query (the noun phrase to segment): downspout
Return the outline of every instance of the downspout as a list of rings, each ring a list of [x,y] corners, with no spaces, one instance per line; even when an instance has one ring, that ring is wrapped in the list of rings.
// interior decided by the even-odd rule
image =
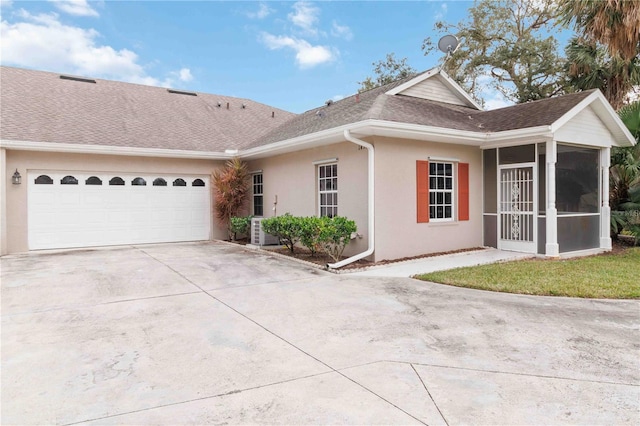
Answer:
[[[344,131],[344,136],[346,140],[367,149],[368,153],[368,234],[368,249],[365,251],[338,262],[337,263],[327,264],[328,269],[337,269],[373,254],[375,247],[375,243],[374,234],[375,236],[374,197],[375,192],[374,183],[374,162],[375,158],[374,153],[374,146],[371,144],[352,136],[348,129]]]

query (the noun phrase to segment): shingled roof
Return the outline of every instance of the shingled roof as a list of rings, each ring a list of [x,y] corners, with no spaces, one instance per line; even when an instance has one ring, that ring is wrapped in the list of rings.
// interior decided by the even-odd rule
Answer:
[[[388,91],[407,82],[422,74],[417,74],[394,82],[308,111],[292,118],[280,126],[245,147],[251,148],[306,135],[333,128],[370,119],[392,122],[415,124],[439,128],[486,133],[534,127],[552,124],[580,102],[591,94],[593,90],[511,106],[491,111],[481,111],[474,108],[403,95],[386,95]]]
[[[162,88],[95,79],[95,83],[62,79],[59,74],[1,66],[1,88],[2,98],[0,138],[4,140],[48,142],[142,148],[152,148],[210,152],[223,152],[228,149],[245,149],[259,147],[367,120],[414,124],[437,128],[486,133],[551,125],[594,91],[588,91],[487,111],[399,94],[389,96],[387,92],[425,74],[417,74],[297,115],[246,99],[200,93],[193,95],[174,93]]]
[[[4,140],[27,141],[183,150],[209,152],[222,152],[228,149],[240,149],[290,119],[294,114],[247,99],[200,93],[193,95],[173,93],[164,88],[97,79],[94,83],[60,78],[60,74],[2,66],[0,70],[1,106],[0,138]]]

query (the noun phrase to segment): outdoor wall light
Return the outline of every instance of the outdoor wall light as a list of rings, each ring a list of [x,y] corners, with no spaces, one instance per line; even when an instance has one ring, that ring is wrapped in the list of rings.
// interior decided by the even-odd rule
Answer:
[[[16,170],[12,176],[12,183],[18,185],[16,184],[21,184],[21,176],[17,169]]]

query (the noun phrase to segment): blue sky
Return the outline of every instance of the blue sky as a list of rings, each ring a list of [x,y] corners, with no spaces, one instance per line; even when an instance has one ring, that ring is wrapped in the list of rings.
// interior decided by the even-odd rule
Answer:
[[[2,0],[0,11],[2,15],[0,52],[2,65],[22,67],[144,84],[155,85],[248,98],[297,113],[322,105],[328,99],[337,99],[355,93],[359,86],[357,82],[372,74],[372,62],[383,59],[386,53],[394,52],[398,58],[407,57],[410,64],[420,71],[436,66],[440,55],[424,56],[420,46],[427,35],[437,39],[433,25],[438,18],[454,23],[464,18],[473,3],[468,1],[388,2],[218,2],[100,1],[72,0],[35,2]],[[489,108],[504,105],[498,94],[487,94]]]

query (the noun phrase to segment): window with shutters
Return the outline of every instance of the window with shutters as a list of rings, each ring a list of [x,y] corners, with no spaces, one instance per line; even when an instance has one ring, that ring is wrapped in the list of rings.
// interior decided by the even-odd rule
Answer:
[[[417,223],[461,221],[469,221],[469,164],[443,161],[421,161],[416,161]]]
[[[441,162],[429,162],[429,215],[430,221],[451,221],[454,217],[453,213],[454,205],[454,190],[453,163]]]

